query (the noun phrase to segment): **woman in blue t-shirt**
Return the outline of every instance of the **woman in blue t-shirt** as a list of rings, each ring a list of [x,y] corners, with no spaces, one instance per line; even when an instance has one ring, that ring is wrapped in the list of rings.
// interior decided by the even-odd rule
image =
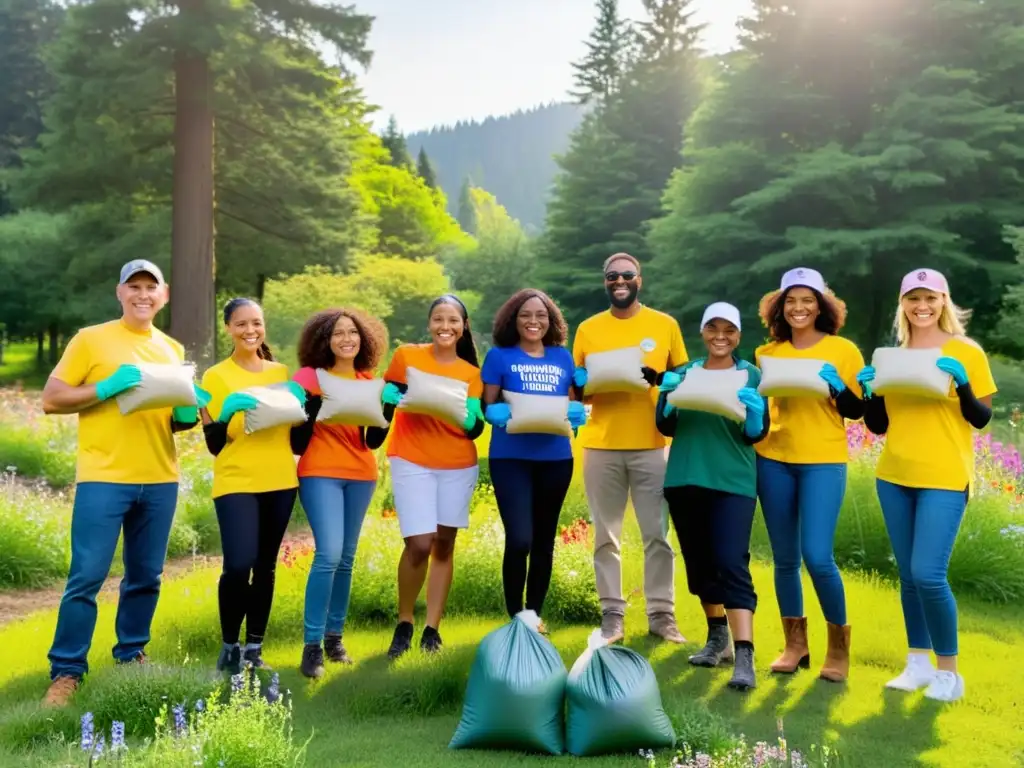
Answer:
[[[573,455],[569,436],[538,433],[508,434],[505,428],[512,415],[508,404],[500,400],[503,392],[570,398],[574,361],[566,347],[567,327],[562,314],[549,297],[539,290],[525,289],[514,294],[496,313],[493,332],[494,347],[488,352],[482,368],[486,420],[493,426],[489,454],[489,468],[499,512],[505,529],[503,581],[507,611],[511,617],[523,610],[525,586],[525,608],[540,614],[551,578],[554,543],[561,508],[573,475]],[[581,402],[569,401],[566,415],[573,430],[583,425],[587,419]]]

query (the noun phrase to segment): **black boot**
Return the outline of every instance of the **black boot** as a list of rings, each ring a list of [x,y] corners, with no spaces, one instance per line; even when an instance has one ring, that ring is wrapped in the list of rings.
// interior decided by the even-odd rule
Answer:
[[[752,643],[745,641],[736,642],[734,674],[728,684],[730,688],[743,691],[756,688],[756,677],[754,665],[754,649]]]
[[[216,666],[217,671],[221,672],[225,672],[231,675],[239,674],[241,670],[241,649],[237,643],[230,646],[224,645],[219,656]]]
[[[335,663],[352,664],[352,660],[348,655],[342,641],[342,636],[339,634],[326,634],[324,638],[324,652],[327,659]]]
[[[300,667],[301,673],[308,678],[317,679],[321,678],[325,672],[324,665],[324,654],[320,643],[309,643],[304,646]]]
[[[389,660],[395,660],[406,653],[411,647],[414,628],[411,622],[400,622],[396,627],[391,644],[387,653]]]
[[[440,651],[443,645],[441,637],[437,629],[426,625],[421,638],[421,650],[428,653],[435,653]]]
[[[717,622],[713,624],[709,622],[707,640],[705,646],[697,653],[689,657],[689,663],[695,666],[713,668],[722,663],[732,661],[734,655],[731,646],[729,629],[727,624]]]

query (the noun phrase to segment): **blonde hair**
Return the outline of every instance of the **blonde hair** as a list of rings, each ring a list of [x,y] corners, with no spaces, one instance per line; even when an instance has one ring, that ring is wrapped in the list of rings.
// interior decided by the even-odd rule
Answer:
[[[957,338],[968,340],[966,334],[966,326],[972,314],[971,310],[964,309],[954,304],[949,293],[941,293],[943,300],[942,310],[939,317],[938,326],[941,330]],[[903,347],[909,346],[911,331],[911,327],[902,304],[902,295],[898,304],[894,325],[898,346]]]

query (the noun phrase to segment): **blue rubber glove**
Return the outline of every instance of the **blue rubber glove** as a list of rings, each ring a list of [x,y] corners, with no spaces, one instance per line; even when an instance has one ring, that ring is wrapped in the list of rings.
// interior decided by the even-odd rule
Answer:
[[[939,369],[952,376],[957,387],[967,384],[969,380],[964,365],[954,358],[950,357],[941,357],[936,364]]]
[[[381,400],[382,404],[397,407],[402,399],[402,394],[397,385],[389,381],[384,387],[382,391]]]
[[[876,377],[876,370],[872,365],[867,365],[858,372],[856,376],[856,380],[860,385],[863,391],[865,400],[873,396],[870,384]]]
[[[846,389],[846,385],[839,376],[836,367],[830,363],[825,363],[819,372],[818,376],[827,383],[833,392],[835,397]]]
[[[289,381],[286,386],[304,408],[307,398],[307,394],[304,388],[297,382],[293,381]]]
[[[747,436],[753,438],[760,434],[763,428],[763,420],[765,409],[765,402],[762,396],[753,387],[744,387],[738,391],[737,396],[746,409],[746,418],[744,424],[744,431]]]
[[[115,372],[108,377],[96,383],[96,393],[99,400],[104,401],[139,385],[142,380],[142,374],[139,368],[132,364],[121,364]]]
[[[229,422],[236,413],[246,411],[256,407],[259,403],[256,397],[250,394],[242,392],[236,392],[228,395],[224,400],[218,420],[225,423]]]
[[[211,399],[212,395],[196,385],[193,386],[197,402],[196,406],[179,406],[172,409],[172,420],[180,424],[195,424],[199,419],[199,409],[204,408],[208,405]]]
[[[588,377],[586,369],[582,367],[576,367],[573,374],[572,379],[573,384],[578,387],[585,387],[588,380]]]
[[[666,402],[662,412],[663,418],[670,418],[675,410],[675,406],[672,405]]]
[[[574,401],[569,402],[567,414],[568,420],[574,431],[580,427],[585,425],[587,420],[586,410],[582,402]]]
[[[487,406],[484,416],[485,420],[493,426],[502,428],[506,427],[511,417],[511,411],[508,404],[499,402]]]
[[[473,429],[478,420],[484,420],[484,414],[482,410],[480,398],[467,398],[467,417],[463,424],[464,429],[468,431]]]
[[[672,392],[680,385],[683,379],[683,376],[673,371],[666,371],[663,375],[661,384],[658,386],[659,392]]]

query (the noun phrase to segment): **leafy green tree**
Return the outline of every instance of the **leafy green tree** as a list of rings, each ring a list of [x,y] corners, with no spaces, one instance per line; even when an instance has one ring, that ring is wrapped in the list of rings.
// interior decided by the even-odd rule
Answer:
[[[629,23],[620,17],[618,0],[597,0],[597,20],[589,38],[585,43],[588,51],[579,62],[573,63],[575,89],[570,93],[579,104],[606,103],[613,94],[618,92],[620,81],[627,66],[628,54],[632,40],[632,31]]]
[[[471,179],[468,177],[464,179],[460,192],[458,203],[457,220],[459,225],[463,232],[472,235],[476,235],[478,230],[478,223],[476,218],[477,212],[476,206],[474,202],[473,193],[474,188]]]
[[[421,147],[417,156],[416,169],[417,173],[427,186],[432,189],[438,189],[439,186],[433,164],[427,153],[425,148]]]
[[[405,137],[399,129],[396,118],[392,115],[381,138],[383,145],[388,151],[390,158],[389,162],[393,165],[399,167],[414,167],[411,155],[410,155]]]

